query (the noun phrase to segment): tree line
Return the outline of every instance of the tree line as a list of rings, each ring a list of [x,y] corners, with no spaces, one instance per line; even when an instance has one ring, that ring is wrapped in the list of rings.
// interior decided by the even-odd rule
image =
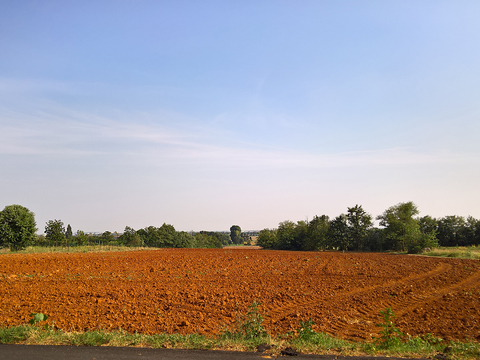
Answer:
[[[289,220],[279,223],[278,228],[261,230],[256,244],[266,249],[293,250],[302,250],[306,251],[319,250],[366,251],[384,251],[391,250],[418,253],[427,248],[433,248],[439,246],[476,246],[480,244],[480,221],[470,216],[466,219],[460,216],[447,216],[436,220],[430,216],[418,217],[419,211],[417,206],[412,202],[404,202],[389,208],[376,218],[379,222],[380,227],[374,227],[373,217],[369,214],[359,205],[348,208],[346,213],[342,214],[330,220],[327,215],[316,216],[310,221],[299,221],[295,223]]]
[[[101,234],[89,234],[79,230],[74,235],[70,223],[66,228],[61,220],[49,220],[45,226],[44,235],[36,235],[37,228],[34,213],[20,205],[8,205],[0,213],[0,248],[8,247],[13,251],[21,250],[33,245],[42,246],[71,246],[94,245],[122,245],[134,247],[181,248],[219,248],[232,242],[228,233],[206,231],[194,232],[176,231],[174,226],[165,223],[159,227],[150,226],[136,230],[127,226],[122,234],[106,231]]]
[[[446,216],[437,220],[430,216],[418,217],[419,211],[414,202],[406,202],[390,207],[377,217],[380,227],[374,227],[374,218],[359,205],[347,209],[347,212],[331,219],[326,215],[316,216],[310,221],[283,221],[274,229],[264,229],[258,233],[257,244],[265,249],[298,250],[310,251],[319,250],[364,251],[383,251],[392,250],[418,253],[425,249],[440,246],[465,246],[480,245],[480,221],[470,216],[466,218],[459,216]],[[15,252],[31,245],[48,246],[107,245],[117,245],[165,248],[219,248],[224,245],[249,243],[252,234],[242,233],[240,226],[234,224],[230,229],[230,233],[206,231],[194,232],[176,231],[173,226],[165,223],[159,227],[150,226],[136,230],[127,226],[122,234],[106,231],[101,234],[88,234],[78,229],[75,236],[69,223],[66,228],[61,220],[50,220],[46,223],[44,235],[36,235],[37,230],[34,213],[20,205],[8,205],[0,213],[0,248],[8,247]]]

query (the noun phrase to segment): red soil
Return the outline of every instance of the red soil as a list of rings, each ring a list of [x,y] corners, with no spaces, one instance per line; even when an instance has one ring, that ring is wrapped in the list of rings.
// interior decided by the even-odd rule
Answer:
[[[446,339],[480,339],[480,262],[475,260],[448,259],[380,254],[313,252],[290,252],[243,249],[168,249],[147,251],[61,254],[0,255],[0,327],[27,323],[33,312],[49,314],[49,322],[64,330],[111,329],[121,328],[130,332],[151,333],[168,332],[214,334],[233,324],[239,314],[245,313],[254,301],[260,302],[267,330],[273,334],[284,333],[297,329],[301,320],[314,319],[314,330],[328,333],[343,338],[368,341],[381,330],[374,325],[383,321],[380,311],[390,306],[397,316],[396,324],[402,332],[417,335],[431,333]]]

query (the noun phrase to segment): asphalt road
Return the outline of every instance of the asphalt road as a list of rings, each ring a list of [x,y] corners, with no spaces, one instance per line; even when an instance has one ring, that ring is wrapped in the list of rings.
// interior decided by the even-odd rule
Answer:
[[[160,349],[121,347],[91,347],[81,346],[77,347],[71,346],[0,344],[0,360],[55,360],[59,359],[78,360],[168,360],[172,359],[185,360],[220,360],[224,359],[233,360],[246,360],[275,359],[277,357],[255,352],[210,351],[202,350]],[[355,357],[328,355],[300,355],[296,356],[278,356],[277,358],[297,360],[389,360],[403,360],[402,358],[384,357]]]

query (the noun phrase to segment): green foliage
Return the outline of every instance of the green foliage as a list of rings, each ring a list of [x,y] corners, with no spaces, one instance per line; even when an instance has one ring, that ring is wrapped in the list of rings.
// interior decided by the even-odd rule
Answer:
[[[77,230],[75,238],[76,243],[81,246],[86,245],[88,242],[88,237],[83,231],[79,230]]]
[[[351,244],[353,250],[363,251],[367,245],[366,242],[369,232],[370,228],[373,226],[372,217],[371,215],[365,212],[361,206],[357,204],[355,207],[348,208],[346,216],[347,220],[348,230],[349,243]]]
[[[327,237],[330,224],[328,215],[323,215],[319,217],[315,216],[308,224],[307,229],[307,235],[303,244],[303,250],[307,251],[318,250],[324,250],[329,248],[328,239]]]
[[[91,331],[87,332],[79,333],[74,334],[70,340],[70,345],[81,346],[101,346],[109,343],[114,337],[114,333],[109,332],[105,331]]]
[[[394,250],[401,251],[409,250],[413,252],[417,251],[423,244],[424,237],[420,230],[420,226],[417,220],[413,217],[419,213],[416,205],[412,202],[407,202],[405,203],[400,203],[387,209],[383,214],[377,217],[377,220],[380,220],[380,226],[385,227],[385,235],[390,248]],[[428,243],[428,238],[426,240]]]
[[[123,233],[119,238],[120,241],[125,245],[131,247],[135,247],[144,246],[143,242],[139,234],[133,228],[126,226]]]
[[[305,321],[300,321],[300,326],[297,330],[297,339],[305,341],[310,341],[318,334],[311,328],[314,324],[313,320],[310,318],[309,320]]]
[[[109,231],[106,231],[102,233],[101,237],[100,237],[103,244],[107,244],[111,243],[115,241],[114,235]]]
[[[290,346],[301,352],[316,354],[355,355],[383,355],[407,358],[433,358],[440,353],[448,354],[448,358],[463,360],[480,358],[480,343],[476,341],[446,341],[430,334],[414,337],[406,335],[396,346],[393,342],[386,348],[381,341],[373,342],[353,342],[336,338],[327,334],[314,332],[311,328],[314,323],[310,320],[301,323],[296,337],[284,334],[275,339],[269,336],[252,338],[248,339],[239,332],[224,333],[219,336],[206,337],[198,334],[187,335],[162,333],[151,335],[136,333],[131,333],[121,330],[112,331],[96,330],[81,332],[67,332],[50,328],[28,325],[13,326],[8,328],[0,328],[0,344],[16,343],[68,345],[81,346],[137,346],[154,348],[217,349],[244,351],[250,351],[257,345],[264,343],[272,344],[277,349]]]
[[[11,251],[18,251],[24,249],[28,246],[33,245],[37,238],[35,233],[37,229],[36,227],[35,216],[30,210],[20,205],[8,205],[0,213],[0,247],[9,247]]]
[[[67,240],[71,239],[73,236],[72,229],[70,224],[68,224],[66,231],[65,236]]]
[[[230,237],[233,244],[242,244],[243,242],[243,240],[241,236],[241,230],[240,226],[236,225],[232,225],[230,228]]]
[[[380,312],[384,318],[384,322],[375,326],[382,327],[381,336],[375,339],[375,344],[381,348],[385,348],[387,349],[391,347],[398,346],[402,341],[402,337],[405,335],[394,325],[394,320],[396,317],[392,309],[388,308]]]
[[[232,330],[228,330],[224,332],[223,337],[233,339],[241,339],[249,341],[254,341],[259,343],[263,341],[268,338],[268,334],[262,324],[264,320],[258,309],[259,303],[254,302],[249,308],[246,314],[240,317],[237,321],[235,328]]]
[[[24,326],[16,326],[9,328],[0,328],[0,344],[10,344],[19,343],[27,339],[29,335],[29,330],[31,329],[27,326],[22,325]]]
[[[350,238],[346,214],[341,214],[331,221],[328,233],[328,237],[329,245],[333,248],[337,248],[344,251],[348,250],[351,244],[350,242]]]
[[[41,313],[31,313],[30,316],[32,316],[32,319],[29,320],[29,323],[32,325],[36,325],[40,322],[42,321],[46,321],[48,319],[48,315]]]
[[[296,237],[299,235],[302,236],[303,232],[296,229],[296,224],[291,221],[287,220],[280,223],[277,230],[277,248],[283,250],[299,250],[301,247],[301,238]]]
[[[46,238],[50,243],[61,244],[65,241],[66,237],[65,236],[65,230],[64,223],[60,220],[54,219],[56,220],[49,220],[46,224],[44,233],[46,234]]]
[[[194,247],[201,248],[221,248],[222,246],[222,237],[220,233],[203,231],[199,231],[201,232],[195,234],[194,241]]]
[[[275,229],[269,230],[271,229],[264,229],[259,232],[259,234],[257,240],[257,245],[262,247],[264,249],[273,249],[277,247],[277,230]]]

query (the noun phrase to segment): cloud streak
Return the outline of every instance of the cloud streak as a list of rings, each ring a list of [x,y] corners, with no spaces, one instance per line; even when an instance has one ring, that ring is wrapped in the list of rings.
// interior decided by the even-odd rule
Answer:
[[[320,153],[267,147],[260,144],[246,144],[239,142],[224,144],[207,135],[203,137],[194,132],[161,126],[154,123],[142,124],[119,120],[113,120],[107,117],[76,112],[60,115],[53,112],[43,112],[32,115],[11,115],[3,114],[1,119],[2,131],[0,137],[0,154],[7,155],[51,156],[69,157],[103,155],[134,156],[137,160],[159,166],[166,162],[193,163],[216,166],[240,166],[244,168],[328,168],[370,166],[395,166],[448,163],[479,162],[478,157],[473,154],[464,154],[445,151],[441,152],[424,152],[420,149],[399,147],[362,151],[327,153]],[[202,134],[208,134],[208,129],[203,129]],[[154,113],[149,116],[155,118]]]

